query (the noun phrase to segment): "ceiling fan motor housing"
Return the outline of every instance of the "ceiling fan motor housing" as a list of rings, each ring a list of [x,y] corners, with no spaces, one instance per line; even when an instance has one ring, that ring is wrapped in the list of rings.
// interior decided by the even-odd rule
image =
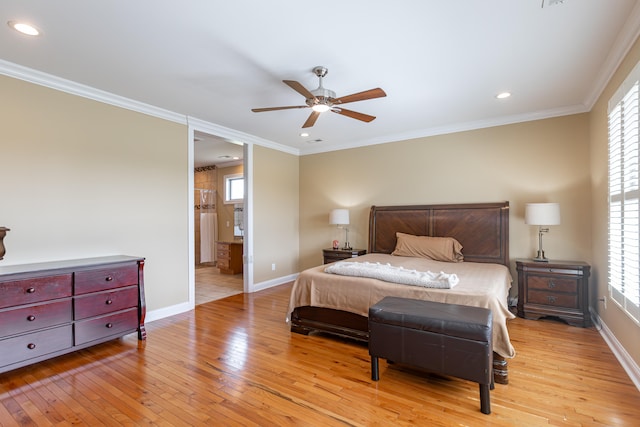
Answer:
[[[306,104],[312,107],[314,105],[323,105],[332,106],[332,100],[336,98],[336,94],[334,91],[324,88],[322,83],[322,78],[327,75],[328,71],[327,67],[318,66],[313,69],[314,74],[319,78],[319,87],[309,92],[314,95],[315,99],[311,98],[306,99]]]
[[[313,68],[313,72],[319,79],[318,89],[310,90],[298,82],[293,80],[283,80],[283,82],[292,89],[305,97],[305,106],[292,106],[274,107],[251,109],[255,112],[258,112],[304,108],[310,108],[313,110],[307,120],[302,127],[304,128],[313,126],[320,114],[327,111],[331,111],[338,114],[365,122],[370,122],[376,118],[373,116],[342,108],[342,104],[387,96],[381,88],[377,88],[336,98],[336,93],[323,87],[323,77],[327,75],[328,71],[326,67],[318,66]]]

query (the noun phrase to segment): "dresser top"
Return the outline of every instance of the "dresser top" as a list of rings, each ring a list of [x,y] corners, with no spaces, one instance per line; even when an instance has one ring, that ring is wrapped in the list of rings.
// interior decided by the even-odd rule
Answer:
[[[41,271],[47,271],[69,269],[74,269],[121,263],[126,262],[131,262],[144,261],[144,257],[138,257],[122,255],[107,256],[54,261],[22,264],[3,266],[0,265],[0,277],[7,275],[22,273],[27,273]]]

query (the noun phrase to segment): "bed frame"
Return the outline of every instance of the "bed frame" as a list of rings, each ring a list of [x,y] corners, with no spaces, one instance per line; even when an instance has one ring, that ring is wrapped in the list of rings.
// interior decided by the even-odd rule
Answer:
[[[396,232],[433,237],[453,237],[463,245],[464,260],[470,262],[498,263],[509,267],[509,202],[494,203],[452,204],[400,206],[372,206],[370,212],[368,253],[392,253],[396,244]],[[367,317],[339,310],[306,306],[296,308],[291,314],[291,331],[307,335],[311,332],[326,332],[362,341],[368,341],[368,321]],[[494,352],[494,381],[501,384],[508,383],[507,360]]]

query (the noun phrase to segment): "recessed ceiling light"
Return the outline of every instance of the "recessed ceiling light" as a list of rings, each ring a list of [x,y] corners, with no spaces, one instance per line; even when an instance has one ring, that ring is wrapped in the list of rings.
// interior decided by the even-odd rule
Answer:
[[[10,27],[23,34],[32,36],[36,36],[40,34],[40,31],[35,27],[31,25],[24,23],[13,21],[9,21],[8,24]]]
[[[299,136],[304,137],[308,137],[309,135],[309,133],[305,132],[299,134],[301,135]]]
[[[498,99],[505,99],[510,97],[511,95],[511,93],[509,92],[503,92],[496,95],[497,100]]]

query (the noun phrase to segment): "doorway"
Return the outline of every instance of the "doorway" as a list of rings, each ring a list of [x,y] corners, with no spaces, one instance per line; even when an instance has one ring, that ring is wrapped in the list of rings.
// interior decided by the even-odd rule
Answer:
[[[243,211],[244,199],[231,202],[226,199],[225,176],[244,176],[244,154],[243,145],[231,142],[221,137],[195,131],[193,140],[194,148],[194,192],[193,196],[194,206],[193,228],[195,284],[194,300],[197,305],[244,292],[243,251],[244,230],[243,217],[237,213]],[[228,269],[229,262],[227,250],[230,245],[233,247],[236,266],[239,258],[240,268]]]

